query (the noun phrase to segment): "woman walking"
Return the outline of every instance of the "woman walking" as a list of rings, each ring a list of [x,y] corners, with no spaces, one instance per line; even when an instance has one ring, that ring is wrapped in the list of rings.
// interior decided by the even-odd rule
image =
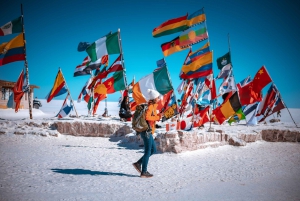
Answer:
[[[149,159],[150,156],[156,152],[156,145],[154,140],[153,137],[155,130],[156,121],[160,121],[161,115],[157,113],[157,109],[158,103],[157,105],[158,98],[160,94],[156,90],[148,89],[147,91],[149,95],[148,108],[146,112],[146,117],[145,117],[148,123],[150,128],[147,130],[140,133],[144,143],[144,155],[135,163],[133,163],[134,168],[141,174],[140,177],[143,178],[149,178],[153,176],[153,175],[148,172],[147,167]]]

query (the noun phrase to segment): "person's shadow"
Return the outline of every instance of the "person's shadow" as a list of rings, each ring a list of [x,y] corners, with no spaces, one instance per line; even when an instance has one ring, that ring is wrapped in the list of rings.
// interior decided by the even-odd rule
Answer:
[[[53,172],[63,174],[81,175],[96,175],[113,176],[120,176],[135,177],[139,177],[139,175],[133,175],[121,173],[107,172],[98,171],[94,171],[82,169],[51,169]]]

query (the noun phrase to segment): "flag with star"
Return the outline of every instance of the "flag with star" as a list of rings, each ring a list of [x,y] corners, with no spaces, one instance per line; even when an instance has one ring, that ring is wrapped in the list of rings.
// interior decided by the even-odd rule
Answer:
[[[97,94],[109,94],[113,93],[117,91],[120,91],[125,89],[125,82],[123,70],[122,71],[118,71],[114,73],[112,77],[107,79],[106,81],[102,83],[97,85],[94,90],[94,93]]]

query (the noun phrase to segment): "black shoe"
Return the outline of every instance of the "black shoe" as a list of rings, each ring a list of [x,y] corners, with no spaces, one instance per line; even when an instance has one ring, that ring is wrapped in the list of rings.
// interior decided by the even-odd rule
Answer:
[[[142,172],[140,177],[143,178],[149,178],[153,177],[152,173],[151,175],[147,170],[146,172]]]
[[[142,172],[141,169],[141,164],[140,164],[137,162],[132,164],[136,170],[140,173]]]

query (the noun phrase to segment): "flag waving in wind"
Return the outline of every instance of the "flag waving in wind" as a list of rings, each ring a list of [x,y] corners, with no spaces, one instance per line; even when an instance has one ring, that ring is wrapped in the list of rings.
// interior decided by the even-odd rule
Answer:
[[[46,96],[47,102],[50,102],[53,98],[63,94],[67,92],[66,84],[62,73],[60,69],[59,70],[55,80],[54,84],[48,95]]]
[[[3,42],[5,43],[0,44],[0,66],[7,64],[12,62],[25,60],[25,55],[24,44],[25,46],[24,40],[23,33],[20,33],[20,34],[8,42]]]
[[[69,114],[73,107],[72,104],[70,107],[67,102],[69,95],[70,94],[68,94],[64,101],[64,102],[59,112],[56,116],[58,117],[58,119],[65,117],[68,115],[69,115]]]
[[[99,39],[90,45],[86,50],[86,51],[91,59],[92,62],[94,62],[101,58],[105,55],[118,54],[120,53],[120,49],[118,36],[119,32],[116,32],[112,34],[109,34]]]
[[[0,27],[0,36],[3,36],[15,33],[19,33],[22,32],[22,18],[21,16],[11,21]]]
[[[15,112],[18,112],[21,100],[24,94],[23,89],[24,73],[23,69],[17,81],[14,86],[13,90],[14,96],[15,108]]]

